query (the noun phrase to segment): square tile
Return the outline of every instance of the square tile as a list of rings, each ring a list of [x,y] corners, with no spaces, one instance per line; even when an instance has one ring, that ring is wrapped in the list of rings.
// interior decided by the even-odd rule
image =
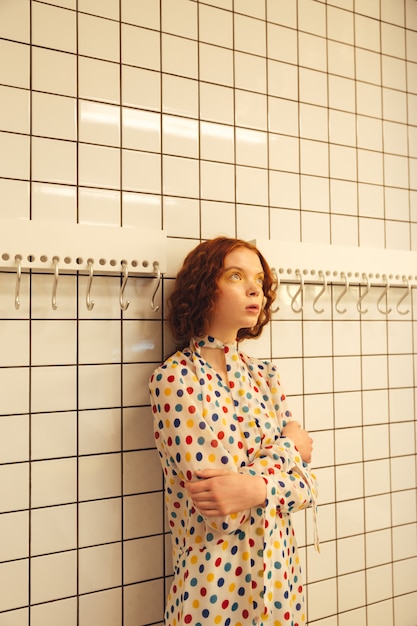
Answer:
[[[163,535],[153,536],[142,539],[137,539],[124,542],[123,546],[124,550],[124,557],[123,561],[124,569],[124,578],[125,584],[129,585],[133,583],[161,577],[163,572],[162,553],[162,545]]]
[[[88,502],[80,502],[78,512],[78,519],[79,547],[84,547],[119,541],[122,535],[122,521],[121,498],[112,498]]]
[[[118,62],[120,53],[119,34],[119,24],[115,21],[79,12],[78,17],[77,29],[78,45],[78,54],[82,55],[110,61]]]
[[[77,522],[76,513],[77,511],[75,503],[70,505],[56,506],[31,510],[31,555],[36,556],[49,553],[58,552],[74,549],[77,547]]]
[[[196,79],[198,76],[198,46],[197,42],[168,34],[162,33],[162,72]],[[149,50],[146,55],[149,56]]]
[[[78,448],[79,454],[84,455],[120,451],[121,439],[121,411],[118,407],[117,409],[107,409],[88,411],[80,411],[78,421],[78,437],[79,443]]]
[[[79,588],[81,594],[89,593],[103,589],[120,586],[122,581],[122,544],[119,542],[106,545],[80,549],[79,554]]]
[[[38,604],[31,607],[30,619],[33,626],[51,626],[58,623],[62,626],[72,626],[77,619],[77,597]]]
[[[33,412],[42,412],[68,410],[73,410],[76,406],[76,378],[77,372],[75,366],[48,366],[42,367],[40,366],[33,369],[32,376],[31,394],[32,408]],[[52,388],[55,393],[50,393]]]
[[[80,597],[80,626],[87,626],[93,623],[100,623],[101,626],[122,626],[122,588],[117,588],[108,590],[86,594]]]
[[[160,35],[158,32],[135,26],[128,24],[122,24],[121,33],[121,45],[122,63],[128,65],[145,68],[145,69],[160,70]]]
[[[29,460],[29,415],[13,415],[0,417],[0,457],[3,463],[9,463]]]
[[[78,83],[79,97],[88,100],[92,100],[116,104],[120,104],[120,68],[118,64],[107,61],[85,57],[78,57]]]
[[[137,451],[125,452],[123,456],[123,491],[124,495],[128,495],[147,492],[158,491],[162,490],[162,475],[160,469],[160,462],[158,453],[154,450]]]
[[[340,539],[337,543],[337,567],[339,576],[344,575],[359,570],[364,569],[365,565],[365,536],[363,535],[362,535]]]
[[[2,103],[2,108],[0,112],[0,130],[5,131],[29,134],[29,91],[19,89],[12,87],[0,86],[0,96]]]
[[[76,413],[64,411],[57,413],[36,413],[31,416],[31,460],[37,460],[69,456],[75,456],[77,448],[76,433]]]
[[[163,532],[164,507],[164,501],[162,492],[157,492],[153,493],[148,493],[124,497],[123,530],[123,535],[125,539],[131,539],[159,534]]]
[[[28,180],[29,178],[29,167],[30,153],[29,136],[16,134],[12,133],[0,132],[0,171],[4,177],[14,178]]]
[[[29,556],[29,511],[20,511],[18,512],[4,513],[0,515],[0,532],[2,537],[7,537],[7,541],[3,541],[0,547],[0,562],[26,558]]]
[[[233,13],[222,10],[214,6],[202,5],[199,7],[198,15],[199,21],[198,23],[199,29],[198,33],[200,41],[211,44],[229,48],[233,48]]]
[[[38,46],[72,53],[76,53],[76,12],[42,3],[35,3],[32,8],[32,44]],[[55,24],[53,28],[50,27],[51,23]]]
[[[35,137],[32,140],[32,172],[33,178],[37,181],[59,183],[71,185],[76,183],[76,144],[73,142]]]
[[[29,577],[29,562],[27,558],[22,560],[14,561],[4,563],[0,563],[0,583],[3,591],[0,603],[0,610],[5,611],[26,605],[29,601],[28,593],[29,589],[28,581]]]
[[[161,85],[158,73],[145,69],[122,65],[122,105],[157,111],[159,111],[161,106]]]
[[[28,45],[5,40],[1,40],[0,45],[0,79],[3,84],[7,85],[29,89],[30,79],[30,49]],[[14,59],[13,65],[9,62],[10,58]],[[21,8],[19,5],[19,12]]]
[[[0,37],[11,40],[27,43],[30,41],[30,2],[25,0],[18,4],[14,2],[5,3],[2,7],[2,22],[0,26]]]
[[[31,596],[33,603],[38,603],[73,596],[76,594],[77,586],[77,551],[72,551],[50,555],[35,557],[31,559]]]
[[[75,458],[33,461],[31,467],[31,503],[33,507],[41,507],[75,502],[77,498],[77,463]]]
[[[164,581],[160,579],[125,586],[123,590],[125,603],[124,622],[124,626],[136,626],[138,614],[142,615],[144,620],[150,623],[157,623],[164,611]]]
[[[105,455],[86,456],[79,459],[79,497],[80,501],[92,500],[102,498],[109,498],[121,495],[121,461],[120,454],[107,454]]]
[[[338,578],[338,606],[340,611],[345,611],[365,605],[365,571],[360,571],[354,573],[345,575]]]

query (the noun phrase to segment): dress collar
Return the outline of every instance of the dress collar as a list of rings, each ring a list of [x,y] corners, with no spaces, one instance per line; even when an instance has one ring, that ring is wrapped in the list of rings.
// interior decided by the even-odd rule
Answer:
[[[234,342],[223,342],[210,335],[207,335],[202,337],[196,338],[192,338],[191,344],[194,350],[198,351],[202,348],[219,348],[224,350],[226,354],[230,351],[236,352],[238,348],[238,344],[237,340]]]

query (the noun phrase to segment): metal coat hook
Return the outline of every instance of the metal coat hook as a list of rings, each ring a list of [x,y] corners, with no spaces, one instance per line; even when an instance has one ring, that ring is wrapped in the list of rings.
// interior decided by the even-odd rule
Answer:
[[[323,283],[322,287],[320,291],[316,296],[313,301],[313,308],[316,313],[321,314],[324,312],[324,308],[317,308],[317,303],[318,301],[326,291],[327,289],[327,280],[326,276],[322,270],[321,269],[318,273],[318,274],[322,279]]]
[[[400,310],[400,306],[405,299],[411,294],[411,287],[409,278],[407,276],[403,276],[402,278],[407,287],[407,291],[403,295],[398,301],[396,306],[397,312],[401,315],[406,315],[411,311],[408,309],[404,310]]]
[[[59,257],[55,256],[52,258],[54,265],[54,279],[52,293],[52,309],[55,310],[58,308],[56,294],[57,294],[57,290],[59,277]]]
[[[304,278],[300,270],[296,269],[295,274],[299,277],[300,285],[293,297],[291,301],[291,308],[295,313],[299,313],[303,310],[304,306]],[[300,305],[296,305],[296,300],[300,294]]]
[[[368,275],[366,274],[361,275],[366,279],[366,287],[362,294],[360,296],[357,302],[357,309],[360,314],[364,314],[368,312],[368,308],[364,309],[362,307],[362,303],[365,297],[368,293],[370,289],[371,285],[370,284],[370,279]]]
[[[152,311],[156,312],[160,309],[159,305],[155,305],[155,298],[160,286],[161,278],[161,273],[159,264],[156,260],[153,264],[153,265],[155,272],[156,283],[151,297],[151,303],[150,303]]]
[[[128,270],[127,262],[126,261],[122,261],[123,278],[122,283],[120,290],[120,294],[119,298],[120,304],[120,308],[124,311],[126,311],[130,303],[130,301],[128,300],[124,300],[124,293],[128,278],[129,277]]]
[[[280,277],[278,273],[275,269],[276,268],[271,268],[271,271],[273,275],[276,280],[276,286],[274,291],[277,295],[280,285]],[[272,314],[276,313],[280,310],[280,306],[278,305],[274,308],[272,308],[270,309]]]
[[[91,288],[94,274],[93,271],[93,261],[90,257],[87,262],[89,273],[87,288],[86,295],[86,305],[88,310],[90,311],[94,308],[95,301],[91,299]]]
[[[348,276],[343,272],[341,272],[341,277],[344,281],[345,282],[345,286],[342,292],[339,296],[336,301],[335,306],[336,311],[340,314],[343,314],[347,312],[347,308],[346,307],[342,309],[339,306],[342,299],[346,294],[348,291],[350,286]]]
[[[20,307],[20,293],[21,271],[21,265],[22,257],[21,255],[17,255],[16,254],[15,259],[17,263],[16,281],[15,294],[15,308],[17,311]]]
[[[384,282],[385,280],[385,287],[382,293],[377,302],[377,307],[380,313],[384,315],[387,315],[391,312],[392,308],[388,306],[388,302],[389,288],[390,287],[388,278],[384,273],[383,278]],[[384,298],[385,298],[386,302],[385,308],[383,308],[381,303]]]

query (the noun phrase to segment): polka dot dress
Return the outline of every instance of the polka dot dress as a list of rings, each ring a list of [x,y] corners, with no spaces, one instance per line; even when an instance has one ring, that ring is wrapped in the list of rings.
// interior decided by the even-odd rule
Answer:
[[[192,341],[190,347],[171,356],[151,377],[150,389],[154,421],[155,439],[164,472],[167,516],[172,536],[174,576],[166,607],[165,626],[193,625],[247,626],[264,622],[276,626],[300,626],[306,623],[306,617],[299,557],[290,513],[312,506],[315,510],[316,480],[290,440],[279,435],[290,415],[275,366],[271,363],[251,358],[239,352],[236,344],[222,344],[210,336]],[[184,481],[194,479],[196,470],[219,468],[252,475],[262,475],[268,488],[266,505],[226,516],[205,518],[193,505],[184,486]],[[228,375],[227,384],[201,356],[201,347],[221,347],[225,352]]]

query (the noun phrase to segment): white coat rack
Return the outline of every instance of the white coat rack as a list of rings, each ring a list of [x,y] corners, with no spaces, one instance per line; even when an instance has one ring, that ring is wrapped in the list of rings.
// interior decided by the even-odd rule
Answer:
[[[328,284],[337,284],[345,286],[336,303],[336,310],[340,313],[346,312],[346,308],[341,306],[341,301],[352,284],[363,286],[362,294],[357,304],[358,312],[367,313],[362,302],[371,287],[384,287],[377,304],[380,314],[390,314],[391,308],[386,301],[390,287],[401,287],[406,290],[397,304],[397,311],[404,315],[410,311],[399,306],[417,285],[417,252],[388,249],[379,249],[360,247],[353,247],[267,240],[255,240],[255,244],[265,257],[277,276],[279,282],[297,284],[299,288],[291,302],[292,310],[300,313],[303,307],[304,284],[323,285],[312,306],[318,314],[324,311],[317,305],[318,297],[324,294]]]
[[[154,276],[156,280],[155,288],[151,302],[152,310],[157,310],[154,304],[154,299],[160,284],[161,276],[166,270],[166,238],[163,231],[151,231],[138,228],[69,223],[65,222],[49,222],[37,220],[12,220],[0,219],[0,270],[16,271],[16,284],[15,305],[18,309],[20,305],[19,294],[21,271],[34,270],[41,272],[53,272],[55,277],[52,296],[52,307],[57,309],[56,294],[59,275],[78,272],[89,274],[88,290],[86,296],[87,307],[91,310],[94,305],[89,296],[93,274],[124,275],[120,295],[120,306],[125,311],[130,303],[124,299],[124,289],[129,276]]]

